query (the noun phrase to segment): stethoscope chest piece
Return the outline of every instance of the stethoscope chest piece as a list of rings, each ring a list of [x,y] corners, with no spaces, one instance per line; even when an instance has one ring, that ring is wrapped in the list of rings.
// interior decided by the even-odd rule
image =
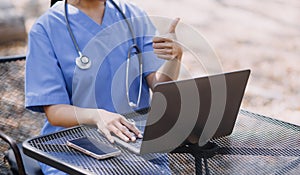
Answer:
[[[91,66],[91,60],[87,57],[83,55],[80,55],[80,56],[76,58],[76,65],[81,69],[89,69]]]

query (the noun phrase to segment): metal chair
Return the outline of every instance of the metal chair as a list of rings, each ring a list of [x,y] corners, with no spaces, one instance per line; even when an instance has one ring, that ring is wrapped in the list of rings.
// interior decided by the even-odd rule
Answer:
[[[14,96],[10,96],[9,100],[1,100],[0,116],[4,118],[5,117],[15,119],[11,116],[22,115],[29,116],[34,115],[24,109],[24,104],[23,100],[15,100],[20,98],[20,96],[24,96],[23,80],[23,76],[25,60],[25,56],[11,56],[0,58],[0,62],[2,70],[0,74],[1,84],[4,88],[1,88],[1,95],[3,96],[8,91],[4,87],[10,87],[8,88],[11,92],[11,94],[17,94]],[[17,144],[15,140],[10,136],[11,128],[2,125],[2,131],[0,131],[0,140],[4,140],[10,147],[9,151],[5,151],[4,156],[5,159],[9,164],[11,172],[9,173],[16,175],[16,174],[23,175],[27,174],[30,175],[38,175],[43,174],[41,170],[37,161],[25,155],[22,150],[22,143]],[[11,68],[13,64],[15,68]],[[4,71],[3,69],[8,69]],[[43,119],[41,116],[41,120]]]
[[[37,161],[25,155],[22,150],[21,145],[22,144],[17,144],[16,141],[9,136],[0,131],[0,138],[2,139],[10,145],[10,147],[12,148],[5,152],[5,158],[8,162],[9,163],[12,174],[17,175],[41,175],[43,174]]]

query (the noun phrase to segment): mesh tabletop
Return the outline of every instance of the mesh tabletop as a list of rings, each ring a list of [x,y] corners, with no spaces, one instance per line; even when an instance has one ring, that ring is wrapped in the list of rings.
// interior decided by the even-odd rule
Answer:
[[[299,174],[300,170],[300,127],[259,115],[241,109],[233,133],[229,136],[213,140],[211,141],[217,144],[219,148],[214,156],[208,159],[206,165],[207,170],[206,173],[215,174]],[[66,144],[66,140],[87,136],[92,137],[108,143],[97,131],[96,129],[84,126],[72,128],[56,133],[27,140],[23,145],[25,153],[32,157],[72,174],[161,174],[171,172],[174,174],[195,174],[195,158],[190,154],[175,153],[173,154],[151,154],[143,156],[134,155],[119,147],[122,151],[121,156],[104,160],[98,160],[80,153],[69,148]],[[167,169],[157,165],[161,161],[167,161],[169,165]]]

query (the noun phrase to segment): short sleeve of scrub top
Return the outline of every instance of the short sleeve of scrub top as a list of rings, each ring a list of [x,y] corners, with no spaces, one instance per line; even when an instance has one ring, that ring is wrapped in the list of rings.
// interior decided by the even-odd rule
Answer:
[[[26,67],[25,92],[26,96],[25,100],[25,104],[28,109],[39,112],[43,112],[42,106],[54,104],[70,104],[70,99],[66,87],[63,74],[59,65],[58,61],[55,56],[52,46],[45,30],[41,25],[37,23],[32,29],[29,34],[29,43],[28,47],[29,49],[27,54]]]

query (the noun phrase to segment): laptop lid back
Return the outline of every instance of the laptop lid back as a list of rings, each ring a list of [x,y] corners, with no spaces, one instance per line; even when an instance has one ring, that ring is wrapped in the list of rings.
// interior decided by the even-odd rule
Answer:
[[[249,76],[250,70],[239,71],[185,80],[168,82],[158,84],[154,89],[151,105],[151,109],[149,113],[143,139],[141,150],[141,154],[159,152],[169,152],[183,144],[197,144],[202,147],[205,144],[212,138],[225,136],[231,134],[236,120]]]

